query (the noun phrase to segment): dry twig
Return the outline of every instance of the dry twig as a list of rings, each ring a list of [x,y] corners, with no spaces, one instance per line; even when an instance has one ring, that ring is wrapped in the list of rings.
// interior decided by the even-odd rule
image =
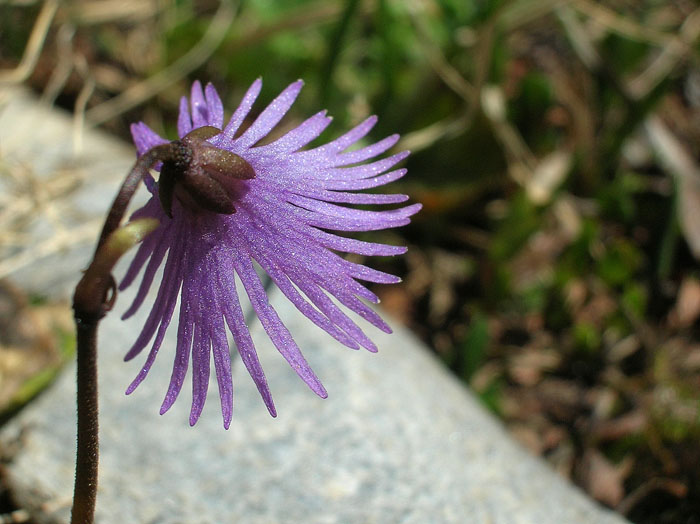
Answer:
[[[38,16],[30,36],[22,58],[18,66],[14,70],[0,72],[0,84],[18,84],[26,80],[33,72],[44,45],[48,32],[57,10],[59,4],[58,0],[46,0]]]

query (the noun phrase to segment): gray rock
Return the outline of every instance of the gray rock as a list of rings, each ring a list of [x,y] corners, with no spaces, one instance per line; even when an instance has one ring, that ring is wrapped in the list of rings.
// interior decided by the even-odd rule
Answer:
[[[263,523],[444,523],[621,524],[626,521],[600,507],[510,440],[504,430],[413,336],[400,328],[391,336],[372,330],[371,335],[381,349],[377,355],[345,349],[313,326],[276,292],[271,299],[329,392],[329,399],[323,401],[310,392],[271,345],[257,321],[250,325],[277,404],[278,419],[270,418],[243,366],[235,362],[235,415],[230,431],[223,430],[215,383],[211,385],[210,399],[198,424],[192,429],[187,424],[191,396],[185,390],[170,412],[161,417],[157,413],[169,380],[177,331],[171,327],[150,376],[129,398],[123,392],[138,370],[142,359],[126,364],[121,361],[143,322],[147,309],[128,322],[120,322],[118,313],[129,304],[129,296],[120,296],[116,311],[103,322],[100,333],[100,386],[102,450],[97,514],[99,523],[199,524],[228,522]],[[68,523],[72,491],[75,434],[74,368],[66,370],[49,390],[19,414],[0,434],[1,448],[16,451],[4,470],[13,495],[38,523]],[[89,253],[89,248],[76,266],[70,256],[47,266],[28,284],[41,291],[58,282],[74,282]],[[110,201],[116,184],[112,179],[98,198]],[[119,152],[112,160],[129,165],[131,159]],[[51,288],[60,296],[67,296],[62,285]]]
[[[27,90],[15,87],[0,86],[0,214],[0,278],[11,274],[13,280],[29,292],[52,298],[64,298],[70,295],[80,273],[71,273],[67,280],[65,271],[56,271],[58,267],[83,269],[91,255],[107,209],[124,177],[135,161],[134,149],[104,132],[95,130],[76,132],[70,115],[37,101]],[[2,242],[7,229],[31,240]],[[134,202],[144,202],[148,192],[140,190]]]
[[[210,399],[198,424],[191,429],[187,422],[190,398],[185,392],[166,416],[156,414],[168,383],[176,332],[172,328],[149,378],[129,397],[122,394],[140,364],[120,362],[144,316],[124,324],[113,314],[103,324],[100,335],[102,455],[98,515],[100,523],[146,522],[153,523],[283,522],[354,523],[619,523],[623,520],[604,511],[511,441],[501,426],[486,414],[470,394],[404,329],[390,336],[372,333],[381,350],[377,355],[345,349],[315,328],[276,292],[272,301],[329,391],[328,400],[316,399],[277,353],[256,321],[251,327],[278,406],[279,418],[270,419],[244,366],[236,365],[234,381],[236,387],[234,423],[229,431],[223,430],[215,384],[211,384]],[[4,443],[22,435],[21,451],[7,468],[13,489],[22,504],[40,512],[39,522],[68,522],[74,451],[74,386],[72,369],[3,432]]]

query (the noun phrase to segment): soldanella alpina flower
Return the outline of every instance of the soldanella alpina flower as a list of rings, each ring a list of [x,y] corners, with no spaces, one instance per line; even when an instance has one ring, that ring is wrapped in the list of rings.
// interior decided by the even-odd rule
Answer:
[[[158,182],[148,177],[145,183],[153,196],[131,219],[154,218],[161,224],[142,242],[119,288],[126,288],[143,272],[137,295],[124,317],[130,317],[143,303],[160,265],[165,265],[155,301],[143,329],[125,359],[130,360],[152,344],[144,365],[126,392],[131,393],[147,375],[157,355],[180,296],[178,334],[171,380],[160,412],[168,411],[178,396],[191,362],[193,397],[189,424],[196,424],[205,402],[213,358],[225,428],[230,426],[233,408],[233,389],[227,329],[270,414],[276,416],[272,397],[244,318],[236,283],[236,275],[268,336],[292,368],[317,395],[327,397],[326,390],[307,363],[293,338],[269,302],[255,266],[262,268],[283,293],[305,316],[347,347],[378,351],[373,343],[343,310],[338,303],[387,333],[392,329],[363,301],[377,302],[377,297],[360,282],[395,283],[399,278],[344,259],[338,252],[388,256],[405,253],[405,248],[356,240],[332,233],[377,230],[405,225],[420,208],[419,204],[381,211],[357,209],[344,204],[395,204],[407,201],[407,195],[355,192],[383,185],[404,176],[406,169],[389,170],[408,155],[406,151],[369,162],[396,145],[398,134],[365,147],[350,149],[372,129],[377,119],[372,116],[347,133],[326,144],[308,149],[303,148],[322,133],[332,120],[322,111],[274,141],[259,145],[290,108],[302,88],[301,80],[288,86],[243,132],[239,132],[261,89],[262,81],[255,81],[225,126],[222,102],[213,86],[194,83],[189,101],[184,96],[180,105],[176,159],[161,164]],[[160,144],[168,143],[143,123],[132,124],[132,133],[139,155]]]

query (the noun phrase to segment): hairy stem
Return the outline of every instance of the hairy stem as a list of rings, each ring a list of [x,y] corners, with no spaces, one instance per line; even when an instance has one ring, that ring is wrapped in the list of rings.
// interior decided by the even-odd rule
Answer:
[[[98,430],[97,367],[97,331],[98,321],[88,322],[81,322],[76,318],[78,348],[77,355],[77,408],[78,414],[76,471],[73,506],[71,524],[93,523],[96,500],[98,460],[99,453]]]

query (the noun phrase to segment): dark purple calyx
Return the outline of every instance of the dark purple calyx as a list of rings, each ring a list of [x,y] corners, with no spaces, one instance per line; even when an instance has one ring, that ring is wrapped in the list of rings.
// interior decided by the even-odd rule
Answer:
[[[255,179],[255,173],[251,165],[241,157],[224,149],[220,149],[210,144],[206,140],[222,132],[213,126],[205,126],[194,130],[181,139],[170,143],[173,147],[171,158],[163,162],[158,184],[160,202],[166,214],[172,218],[172,202],[174,195],[185,206],[193,210],[207,210],[222,214],[235,214],[234,200],[242,193],[241,181]]]

